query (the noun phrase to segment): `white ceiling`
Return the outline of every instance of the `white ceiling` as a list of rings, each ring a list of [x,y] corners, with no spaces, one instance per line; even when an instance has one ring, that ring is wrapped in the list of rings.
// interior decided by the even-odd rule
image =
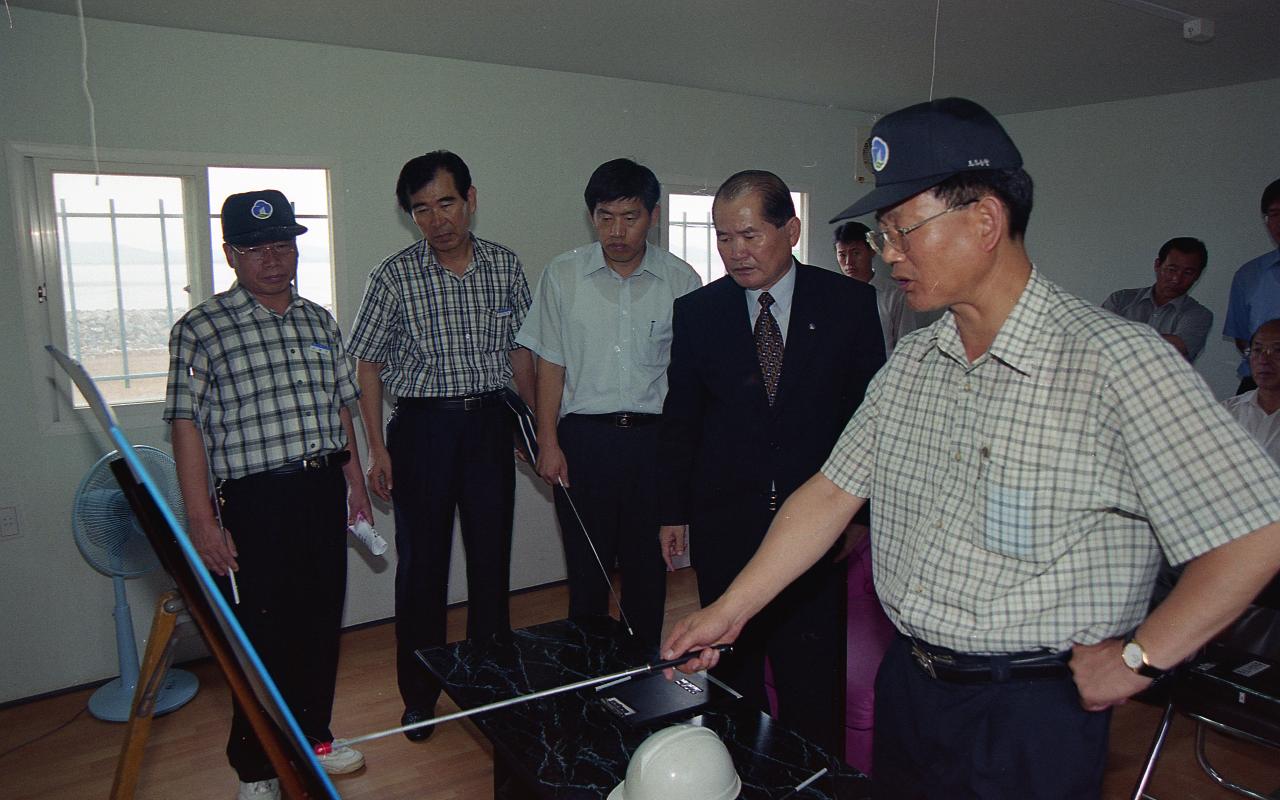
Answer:
[[[411,53],[696,87],[879,113],[929,97],[935,12],[939,8],[934,96],[961,95],[975,98],[997,113],[1011,113],[1190,90],[1280,77],[1280,3],[1276,0],[1164,0],[1163,6],[1213,20],[1217,38],[1201,45],[1182,40],[1182,23],[1108,0],[588,0],[253,0],[84,0],[86,15],[100,19]],[[7,0],[9,5],[74,15],[75,0]]]

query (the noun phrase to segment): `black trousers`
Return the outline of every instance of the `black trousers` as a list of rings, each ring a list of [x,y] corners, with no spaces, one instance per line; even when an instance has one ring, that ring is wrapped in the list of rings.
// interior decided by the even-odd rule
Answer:
[[[236,576],[241,602],[235,606],[228,578],[218,578],[218,585],[308,740],[316,743],[331,741],[330,722],[335,688],[347,570],[346,535],[346,482],[340,467],[280,476],[258,475],[224,483],[221,489],[223,522],[236,544],[239,568]],[[276,776],[239,704],[233,701],[233,716],[226,754],[242,782],[255,782]]]
[[[778,719],[839,758],[843,753],[846,643],[847,563],[834,563],[826,556],[787,588],[743,628],[731,654],[724,656],[712,674],[742,694],[744,701],[768,713],[769,705],[765,687],[765,659],[771,664],[778,709]],[[749,559],[772,518],[772,513],[744,508],[721,518],[713,529],[706,523],[690,525],[690,548],[697,576],[700,601],[704,608],[720,596]],[[742,539],[755,544],[742,548]]]
[[[431,713],[441,689],[415,655],[417,649],[445,644],[448,580],[455,511],[460,518],[462,539],[465,548],[468,592],[467,638],[480,639],[509,630],[508,599],[514,499],[513,439],[510,412],[504,407],[457,411],[398,407],[387,425],[387,442],[392,465],[397,556],[395,597],[398,688],[406,707]]]
[[[638,639],[655,652],[660,643],[666,588],[666,575],[658,538],[659,523],[657,489],[657,423],[627,428],[568,414],[558,425],[559,443],[566,457],[571,485],[569,491],[606,571],[617,565],[623,577],[620,601]],[[563,490],[557,487],[554,496],[566,556],[570,617],[608,614],[609,587]]]
[[[1099,797],[1108,748],[1110,712],[1089,712],[1082,709],[1074,682],[1069,676],[1062,679],[962,685],[931,679],[911,656],[909,641],[899,636],[888,650],[879,670],[875,689],[874,776],[875,797],[896,800],[1002,800],[1085,800]]]

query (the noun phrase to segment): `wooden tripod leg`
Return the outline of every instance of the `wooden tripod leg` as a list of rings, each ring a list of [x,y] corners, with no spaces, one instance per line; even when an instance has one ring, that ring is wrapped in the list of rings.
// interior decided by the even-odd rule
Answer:
[[[156,698],[162,687],[173,653],[175,641],[173,637],[177,614],[183,610],[183,603],[177,591],[171,590],[159,598],[133,701],[124,741],[118,759],[110,796],[111,800],[130,800],[134,796],[143,755],[153,719]]]

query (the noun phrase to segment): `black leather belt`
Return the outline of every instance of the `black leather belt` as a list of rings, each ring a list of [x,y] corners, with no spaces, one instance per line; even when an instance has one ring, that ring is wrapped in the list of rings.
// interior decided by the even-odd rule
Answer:
[[[661,414],[630,412],[616,412],[605,414],[572,414],[572,416],[599,423],[608,424],[621,428],[629,428],[658,423],[661,419]]]
[[[989,655],[973,655],[960,653],[930,645],[915,639],[908,639],[911,654],[921,669],[932,678],[949,683],[966,684],[998,683],[1010,681],[1059,679],[1070,677],[1071,673],[1067,663],[1069,651],[1058,653],[1043,651]]]
[[[447,411],[472,411],[504,405],[503,390],[499,389],[474,395],[453,397],[401,397],[396,400],[396,409],[409,409]]]
[[[341,467],[350,462],[351,454],[348,449],[337,451],[288,463],[282,466],[256,473],[248,477],[268,476],[272,477],[289,475],[309,471]]]

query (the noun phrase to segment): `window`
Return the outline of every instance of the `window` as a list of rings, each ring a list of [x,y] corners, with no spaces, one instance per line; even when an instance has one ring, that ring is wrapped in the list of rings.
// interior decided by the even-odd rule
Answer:
[[[182,176],[90,174],[53,170],[52,175],[63,323],[67,352],[83,364],[110,403],[143,402],[162,398],[166,389],[168,329],[190,307],[186,290],[189,267],[187,256]],[[76,392],[75,403],[80,408],[85,402]]]
[[[691,190],[668,190],[664,201],[667,241],[666,249],[687,262],[701,275],[704,285],[723,276],[726,272],[716,247],[716,237],[711,213],[713,194]],[[800,239],[792,252],[799,261],[805,262],[807,257],[807,193],[791,192],[792,199],[802,225]]]
[[[219,208],[227,194],[259,188],[278,188],[291,198],[300,222],[310,230],[300,241],[299,292],[334,311],[333,272],[327,168],[209,166],[212,158],[195,162],[102,159],[97,167],[80,152],[16,146],[9,148],[18,203],[34,311],[28,314],[48,340],[82,362],[112,405],[149,404],[163,400],[167,373],[169,329],[184,312],[213,293],[227,289],[235,278],[222,253]],[[86,406],[78,391],[55,372],[37,368],[37,376],[50,375],[75,408]],[[67,405],[59,400],[50,420],[58,422]],[[153,405],[144,415],[153,424],[159,417]],[[33,358],[46,362],[47,355],[33,352]]]

